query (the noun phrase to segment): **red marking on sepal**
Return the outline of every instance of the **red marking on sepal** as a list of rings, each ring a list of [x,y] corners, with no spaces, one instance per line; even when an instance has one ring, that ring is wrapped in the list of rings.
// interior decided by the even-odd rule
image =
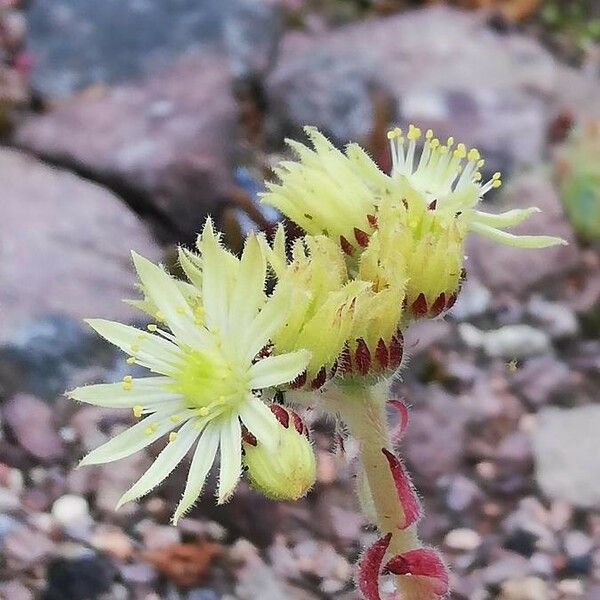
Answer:
[[[360,591],[366,600],[381,600],[379,589],[379,576],[382,563],[393,535],[389,532],[386,536],[381,538],[366,550],[358,565],[357,578],[357,584]]]
[[[380,338],[377,344],[375,352],[375,356],[377,361],[382,369],[387,369],[389,365],[389,354],[388,349],[383,339]]]
[[[434,199],[434,200],[430,202],[427,208],[432,211],[436,209],[437,203],[437,199]]]
[[[414,315],[419,316],[423,316],[427,314],[428,310],[427,301],[425,295],[421,292],[414,301],[411,306],[411,309]]]
[[[354,227],[354,235],[357,242],[360,246],[364,248],[368,246],[369,241],[369,237],[367,233],[358,228]]]
[[[242,426],[242,438],[244,442],[252,446],[257,446],[257,440],[255,436],[251,433],[248,430],[243,424]]]
[[[289,426],[289,414],[287,410],[282,406],[278,404],[271,404],[269,408],[281,425],[282,425],[287,429]]]
[[[398,367],[402,361],[403,353],[404,341],[402,333],[399,330],[396,335],[392,337],[392,338],[389,344],[389,366],[394,369]]]
[[[346,255],[351,256],[352,256],[354,252],[354,248],[350,242],[342,235],[341,237],[340,235],[340,245],[342,250]]]
[[[290,388],[295,389],[301,388],[305,385],[307,378],[307,373],[308,372],[304,371],[294,379],[290,384]]]
[[[403,522],[397,523],[398,529],[405,529],[415,523],[421,515],[421,506],[415,491],[403,466],[397,457],[391,452],[385,448],[381,449],[388,462],[399,500],[403,510],[404,516]]]
[[[294,427],[299,434],[301,434],[304,432],[305,428],[303,421],[299,415],[294,411],[290,411],[291,413],[292,420]]]
[[[445,309],[448,310],[454,305],[457,299],[457,295],[456,293],[452,293],[446,302],[446,306]]]
[[[447,568],[436,551],[430,548],[418,548],[393,557],[386,565],[383,570],[384,573],[392,573],[396,575],[409,575],[419,580],[419,597],[428,600],[437,600],[446,596],[449,590],[449,576]]]
[[[409,421],[409,414],[407,406],[400,400],[392,399],[387,403],[396,409],[399,415],[399,422],[397,427],[393,434],[394,440],[398,440],[402,435],[406,429]]]
[[[376,228],[378,224],[377,216],[373,214],[368,214],[367,217],[367,219],[370,225],[374,228]]]
[[[327,372],[325,367],[321,367],[321,368],[315,377],[311,382],[311,389],[318,389],[322,387],[325,383],[327,379]]]
[[[371,354],[369,349],[364,339],[360,338],[357,341],[357,347],[355,353],[355,360],[358,370],[360,374],[365,375],[369,372],[371,365]]]
[[[349,347],[346,343],[340,353],[337,360],[338,365],[338,369],[341,374],[344,374],[352,372],[352,363],[350,351]]]
[[[444,309],[446,305],[446,296],[443,291],[437,298],[432,305],[430,309],[429,313],[431,317],[435,317],[439,315]]]

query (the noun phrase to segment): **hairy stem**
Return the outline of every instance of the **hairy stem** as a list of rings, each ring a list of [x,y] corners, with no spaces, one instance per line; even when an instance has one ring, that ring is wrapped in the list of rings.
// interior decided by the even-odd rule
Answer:
[[[359,458],[364,481],[358,494],[364,511],[376,520],[376,524],[382,535],[392,533],[389,549],[390,555],[396,555],[421,546],[417,534],[415,525],[402,530],[398,525],[404,523],[404,510],[399,499],[389,465],[382,451],[383,448],[392,449],[389,427],[385,407],[389,392],[389,382],[383,382],[369,388],[347,386],[330,391],[323,395],[325,406],[330,412],[337,413],[346,424],[350,434],[359,442]],[[396,577],[397,589],[402,600],[418,600],[420,596],[414,581],[409,577]]]

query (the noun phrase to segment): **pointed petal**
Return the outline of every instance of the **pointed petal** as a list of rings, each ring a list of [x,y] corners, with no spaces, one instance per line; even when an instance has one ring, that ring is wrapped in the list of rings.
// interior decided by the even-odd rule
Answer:
[[[221,424],[220,433],[220,472],[218,492],[218,503],[222,504],[228,500],[237,484],[241,474],[241,428],[237,414]]]
[[[253,398],[243,404],[239,411],[241,420],[251,434],[253,434],[259,442],[265,445],[267,449],[271,451],[276,449],[280,439],[280,426],[277,420],[269,408],[260,400]]]
[[[192,348],[203,348],[212,347],[213,343],[212,338],[205,329],[196,325],[192,310],[174,279],[162,269],[136,253],[132,253],[135,268],[147,294],[158,308],[170,328],[178,339]]]
[[[240,263],[240,267],[232,293],[229,311],[229,332],[237,337],[242,329],[254,319],[265,300],[264,288],[266,273],[266,261],[259,243],[255,235],[250,235],[246,241]]]
[[[176,345],[161,337],[117,322],[101,319],[87,319],[86,322],[102,337],[128,354],[133,355],[146,366],[156,372],[164,374],[170,374],[175,370],[173,365],[179,361],[180,351]]]
[[[183,400],[182,395],[169,391],[167,386],[173,381],[167,377],[147,377],[147,378],[132,379],[130,388],[125,389],[122,383],[98,384],[79,387],[67,393],[68,397],[75,400],[98,406],[120,408],[131,408],[137,405],[160,407],[161,404],[176,403]]]
[[[178,411],[169,410],[157,412],[145,418],[133,426],[119,434],[101,446],[92,451],[80,461],[80,466],[105,463],[115,461],[128,456],[144,448],[175,428],[183,420],[192,416],[193,412],[188,410]],[[170,420],[177,415],[180,418],[176,421]]]
[[[253,364],[249,370],[250,380],[250,387],[253,389],[260,389],[268,387],[275,386],[293,381],[297,376],[305,370],[310,360],[311,354],[306,350],[300,350],[295,352],[274,356],[267,357]]]
[[[184,492],[173,516],[173,524],[176,525],[178,521],[193,505],[201,493],[206,478],[215,460],[216,454],[219,444],[219,429],[210,423],[204,429],[198,442],[190,468]]]
[[[127,502],[134,500],[148,493],[165,479],[182,460],[188,452],[200,433],[196,426],[195,420],[189,420],[180,428],[175,439],[169,442],[142,477],[126,492],[122,496],[117,504],[117,509]]]
[[[357,578],[357,584],[361,592],[366,600],[381,600],[379,589],[379,577],[382,563],[393,534],[389,533],[378,540],[366,550],[358,565]]]
[[[561,238],[543,235],[519,235],[511,234],[477,222],[472,222],[469,227],[472,231],[499,243],[510,246],[522,248],[539,249],[559,245],[568,245],[567,241]]]
[[[514,209],[499,214],[495,214],[479,211],[475,211],[475,220],[481,224],[490,226],[496,228],[505,228],[519,224],[524,221],[532,215],[542,211],[536,207],[530,207],[525,209]]]

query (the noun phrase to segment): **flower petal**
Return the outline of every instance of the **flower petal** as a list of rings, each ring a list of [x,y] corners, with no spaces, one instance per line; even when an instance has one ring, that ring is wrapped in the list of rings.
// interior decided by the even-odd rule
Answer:
[[[525,209],[514,209],[498,214],[487,213],[482,211],[474,211],[474,220],[484,225],[496,228],[504,228],[513,226],[521,223],[534,214],[542,211],[536,207],[530,207]]]
[[[397,492],[398,498],[404,514],[404,521],[397,524],[398,528],[404,529],[415,523],[421,517],[421,508],[419,500],[412,484],[402,464],[399,460],[393,453],[386,449],[382,448],[383,453],[388,462]]]
[[[250,381],[250,387],[253,389],[261,389],[286,383],[293,381],[298,375],[304,371],[310,360],[311,354],[306,350],[298,350],[298,351],[265,358],[257,362],[249,369]]]
[[[214,462],[219,444],[219,429],[210,423],[205,428],[201,435],[196,448],[189,471],[185,489],[182,497],[173,516],[172,522],[175,526],[178,520],[191,508],[201,493],[206,478]]]
[[[133,251],[132,255],[135,267],[146,293],[158,308],[170,328],[178,339],[193,348],[205,348],[214,346],[212,336],[202,327],[196,325],[192,310],[174,279],[162,269]]]
[[[279,423],[269,408],[259,399],[253,398],[243,404],[239,410],[240,418],[251,434],[255,436],[258,441],[266,446],[270,450],[274,451],[277,447],[280,437]]]
[[[171,391],[166,387],[173,381],[167,377],[147,377],[132,379],[130,386],[126,389],[122,383],[97,384],[79,387],[67,393],[69,398],[98,406],[113,408],[132,408],[137,405],[161,407],[159,405],[175,403],[183,400],[181,395]]]
[[[505,232],[475,221],[470,224],[470,229],[475,232],[496,242],[510,246],[522,248],[539,249],[559,245],[569,245],[564,239],[552,236],[540,235],[516,235]]]
[[[255,235],[250,235],[246,241],[240,263],[239,271],[232,291],[229,309],[229,332],[235,339],[237,348],[237,339],[241,330],[254,319],[265,300],[264,288],[266,273],[266,261],[259,243]]]
[[[165,479],[181,461],[188,452],[200,433],[196,425],[195,420],[189,420],[180,428],[175,439],[167,444],[149,468],[135,484],[126,492],[122,496],[117,504],[117,509],[127,502],[134,500],[148,493]]]
[[[449,576],[447,568],[437,552],[430,548],[418,548],[393,557],[385,566],[384,572],[400,575],[410,575],[417,583],[419,598],[426,600],[435,600],[445,597],[449,590]]]
[[[183,420],[193,416],[193,412],[188,410],[181,411],[169,410],[157,412],[145,418],[133,426],[119,434],[101,446],[92,451],[81,460],[80,466],[112,462],[128,456],[144,448],[175,428]],[[175,416],[179,418],[175,421],[170,418]]]
[[[220,433],[220,471],[218,493],[218,503],[222,504],[228,500],[237,484],[241,474],[241,428],[238,416],[236,414],[221,424]]]
[[[87,319],[86,322],[101,336],[128,354],[134,355],[138,361],[154,371],[163,374],[171,374],[175,370],[174,366],[178,361],[181,352],[176,345],[158,336],[121,323],[102,319]]]

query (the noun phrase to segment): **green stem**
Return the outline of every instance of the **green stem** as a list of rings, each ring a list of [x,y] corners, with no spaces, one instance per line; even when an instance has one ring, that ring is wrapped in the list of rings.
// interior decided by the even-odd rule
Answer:
[[[383,382],[369,388],[345,386],[325,393],[322,397],[327,410],[338,414],[348,427],[350,434],[359,442],[359,458],[366,481],[365,491],[370,494],[370,498],[362,498],[362,504],[370,504],[378,528],[383,535],[388,533],[392,534],[389,550],[390,555],[396,555],[421,546],[415,525],[401,530],[398,525],[404,523],[404,513],[387,460],[382,452],[382,448],[392,449],[392,446],[385,408],[389,392],[389,382]],[[396,584],[402,600],[416,600],[420,597],[414,581],[409,577],[396,577]]]

